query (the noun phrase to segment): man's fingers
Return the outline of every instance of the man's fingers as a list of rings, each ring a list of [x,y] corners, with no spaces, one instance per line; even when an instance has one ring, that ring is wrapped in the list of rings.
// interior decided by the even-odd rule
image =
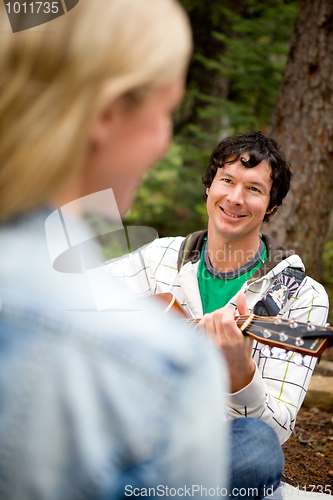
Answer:
[[[242,336],[240,331],[237,326],[235,322],[235,311],[228,308],[222,308],[211,313],[204,315],[199,324],[203,328],[211,335],[215,338],[219,345],[222,347],[231,341],[227,339],[233,339],[232,341],[233,343],[236,337]]]

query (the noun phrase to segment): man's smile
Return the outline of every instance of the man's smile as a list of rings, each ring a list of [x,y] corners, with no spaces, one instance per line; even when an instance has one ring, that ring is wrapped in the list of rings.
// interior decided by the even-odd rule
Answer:
[[[233,214],[227,211],[222,207],[220,205],[219,209],[220,208],[222,212],[223,212],[230,217],[235,218],[243,218],[247,216],[245,215],[241,215]]]

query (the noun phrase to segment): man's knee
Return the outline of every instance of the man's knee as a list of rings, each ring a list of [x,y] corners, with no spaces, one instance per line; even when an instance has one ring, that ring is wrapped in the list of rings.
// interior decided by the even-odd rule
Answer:
[[[281,446],[276,432],[267,424],[258,419],[250,418],[239,418],[231,421],[231,431],[234,444],[238,447],[240,452],[244,451],[253,461],[254,457],[264,465],[266,463],[270,464],[274,463],[276,468],[283,470],[284,464],[284,458]]]
[[[273,486],[275,489],[280,482],[284,466],[284,459],[282,450],[277,435],[273,429],[265,423],[257,419],[247,418],[240,418],[231,421],[231,474],[233,483],[238,483],[239,480],[248,487],[257,487],[262,489]]]

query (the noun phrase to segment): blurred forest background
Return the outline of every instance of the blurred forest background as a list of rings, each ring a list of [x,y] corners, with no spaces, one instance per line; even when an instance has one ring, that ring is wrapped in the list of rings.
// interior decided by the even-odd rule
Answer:
[[[333,1],[327,0],[180,0],[188,13],[192,24],[194,43],[194,52],[189,70],[185,100],[174,115],[174,140],[165,158],[148,174],[139,192],[134,206],[126,217],[125,224],[149,226],[157,230],[159,236],[184,235],[206,227],[207,222],[203,186],[201,180],[211,152],[218,142],[224,137],[251,129],[259,130],[277,139],[292,166],[293,176],[292,189],[283,206],[264,229],[290,249],[301,255],[306,265],[308,274],[319,280],[329,289],[333,288],[333,230],[331,220],[333,193]]]

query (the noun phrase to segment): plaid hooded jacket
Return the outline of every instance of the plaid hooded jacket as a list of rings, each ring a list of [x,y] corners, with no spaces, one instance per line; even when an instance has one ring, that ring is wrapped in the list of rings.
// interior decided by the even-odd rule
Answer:
[[[165,238],[157,239],[148,245],[122,258],[110,261],[106,264],[110,273],[123,281],[137,296],[141,297],[171,292],[189,315],[194,318],[200,318],[203,314],[197,277],[201,250],[207,231],[199,231],[186,237]],[[317,359],[309,356],[304,356],[304,365],[297,365],[295,353],[289,351],[287,360],[278,359],[278,355],[281,350],[273,348],[271,357],[267,358],[260,352],[264,345],[255,341],[253,347],[253,356],[256,366],[256,371],[250,384],[238,392],[229,395],[228,418],[252,417],[261,419],[275,429],[281,443],[286,442],[294,427],[297,413],[305,397]],[[228,303],[227,307],[236,309],[238,293],[245,292],[247,305],[251,311],[257,302],[262,299],[286,268],[305,269],[299,255],[288,255],[287,250],[271,237],[264,234],[260,236],[267,246],[268,258],[262,266]],[[301,322],[310,321],[314,324],[322,325],[326,323],[328,312],[328,297],[324,288],[312,278],[306,276],[278,314],[283,318],[293,318]]]

